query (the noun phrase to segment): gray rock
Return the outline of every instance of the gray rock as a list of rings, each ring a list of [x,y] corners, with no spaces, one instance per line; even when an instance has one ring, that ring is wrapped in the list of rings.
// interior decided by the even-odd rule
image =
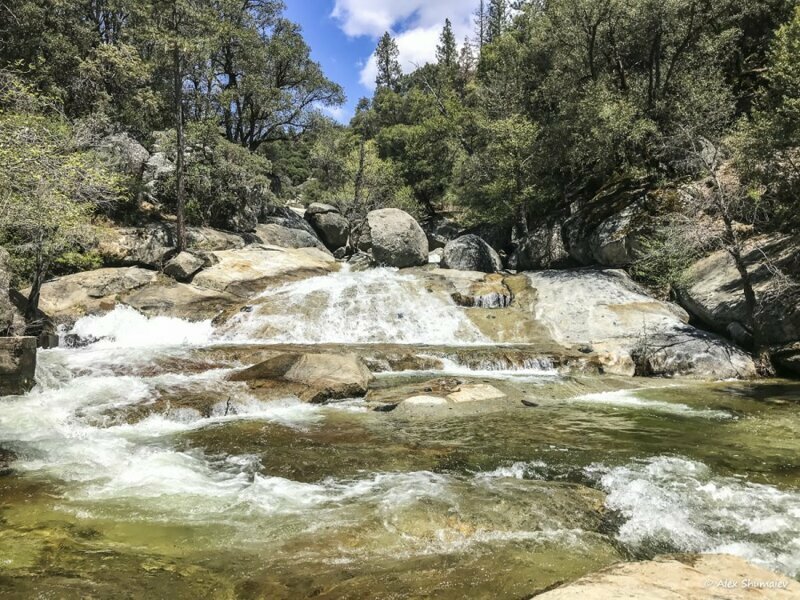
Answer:
[[[688,325],[689,315],[679,307],[650,297],[621,270],[548,271],[526,274],[535,293],[534,311],[537,319],[551,331],[554,338],[562,344],[593,347],[608,371],[621,374],[676,375],[713,379],[755,376],[755,366],[751,357],[724,339]]]
[[[10,290],[10,271],[9,256],[5,249],[0,246],[0,336],[9,335],[20,334],[24,333],[25,325],[21,315],[11,301],[9,296]]]
[[[273,204],[268,204],[265,208],[260,220],[264,224],[275,224],[290,229],[297,229],[305,231],[311,235],[317,237],[316,233],[309,223],[304,217],[305,209],[302,215],[298,213],[296,209],[289,207],[284,207]]]
[[[304,217],[308,222],[327,248],[333,251],[346,245],[349,237],[350,229],[349,221],[345,217],[340,214],[338,209],[331,205],[319,203],[312,203],[305,212]]]
[[[276,224],[264,224],[257,226],[254,235],[260,242],[264,244],[287,248],[299,248],[314,247],[327,252],[328,250],[318,237],[301,229],[294,229]]]
[[[562,241],[560,225],[543,225],[532,230],[527,238],[522,240],[517,246],[509,259],[508,265],[510,269],[521,271],[555,268],[563,268],[570,265],[572,261]]]
[[[47,282],[41,288],[40,309],[57,322],[71,322],[87,314],[93,314],[112,310],[128,293],[154,282],[158,276],[156,272],[135,267],[126,268],[106,268],[63,276]],[[30,290],[22,290],[23,295],[27,296]]]
[[[636,258],[641,238],[651,220],[651,213],[657,209],[658,199],[648,195],[648,187],[646,181],[624,179],[613,183],[600,190],[597,195],[586,203],[576,205],[571,216],[565,220],[562,226],[562,239],[571,257],[581,265],[591,265],[598,264],[611,267],[620,267],[629,265]]]
[[[772,235],[753,238],[746,243],[744,257],[760,306],[756,319],[765,345],[777,347],[776,354],[784,356],[780,349],[800,341],[800,236]],[[720,251],[702,259],[691,266],[687,273],[688,285],[676,290],[678,299],[683,307],[696,318],[713,330],[729,336],[739,343],[746,345],[752,340],[752,332],[743,326],[749,322],[740,276],[730,255],[725,251]],[[774,277],[774,269],[781,271],[786,278]]]
[[[153,225],[145,227],[137,227],[117,228],[102,230],[98,235],[98,243],[96,249],[107,266],[141,266],[159,271],[175,252],[176,239],[173,226],[167,225]]]
[[[205,261],[201,258],[196,256],[189,252],[181,252],[167,263],[164,268],[164,273],[180,282],[187,282],[191,280],[193,276],[205,266]]]
[[[37,341],[35,337],[2,337],[0,341],[0,396],[15,395],[21,395],[30,391],[35,384]]]
[[[102,139],[96,147],[97,152],[111,168],[123,174],[141,178],[147,165],[151,158],[149,152],[138,142],[125,132],[108,136]]]
[[[379,264],[400,268],[425,265],[428,260],[428,240],[423,230],[413,217],[404,211],[392,208],[374,210],[368,214],[366,223],[359,244],[360,249],[370,251],[375,261]]]
[[[193,284],[197,286],[226,293],[245,298],[255,295],[271,285],[277,285],[290,281],[330,273],[339,267],[330,253],[313,248],[288,249],[272,246],[252,245],[239,250],[215,252],[214,256],[219,260],[217,264],[203,270],[194,277]]]
[[[312,403],[321,403],[329,400],[364,396],[372,379],[372,375],[361,358],[353,354],[307,354],[281,353],[247,369],[231,374],[230,380],[247,382],[253,387],[268,387],[295,394],[303,400]]]
[[[240,303],[241,299],[226,293],[177,282],[165,277],[161,276],[149,284],[122,296],[121,300],[126,304],[149,316],[167,316],[194,321],[212,319],[225,310]]]
[[[495,250],[483,240],[474,234],[467,234],[449,242],[444,248],[441,264],[443,268],[467,271],[474,271],[488,273],[500,271],[503,267],[501,259]]]
[[[457,223],[442,217],[426,219],[420,224],[427,237],[430,251],[442,248],[450,241],[460,236],[461,228]]]

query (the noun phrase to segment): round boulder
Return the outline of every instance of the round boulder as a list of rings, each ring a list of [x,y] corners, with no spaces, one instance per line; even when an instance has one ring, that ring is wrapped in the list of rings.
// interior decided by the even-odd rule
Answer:
[[[428,263],[428,256],[429,248],[427,236],[415,219],[409,214],[399,209],[391,208],[386,208],[370,212],[367,217],[367,225],[359,242],[359,247],[369,247],[376,262],[383,265],[400,268],[424,265]]]
[[[319,203],[312,203],[306,211],[304,217],[308,222],[327,248],[333,251],[346,245],[349,237],[350,226],[348,220],[340,214],[338,209],[331,205]]]
[[[473,234],[467,234],[449,242],[444,248],[441,265],[443,268],[466,271],[475,271],[487,273],[500,271],[503,267],[499,254],[481,238]]]

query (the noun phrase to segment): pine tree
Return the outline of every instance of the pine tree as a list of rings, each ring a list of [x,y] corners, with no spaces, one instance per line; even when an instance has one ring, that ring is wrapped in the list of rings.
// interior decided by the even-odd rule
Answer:
[[[376,79],[376,85],[378,89],[386,88],[395,91],[399,91],[399,86],[402,75],[402,71],[399,62],[399,50],[396,42],[387,31],[381,38],[375,52],[378,71]]]
[[[488,11],[487,13],[485,0],[480,0],[479,5],[474,14],[474,21],[476,29],[476,39],[479,51],[482,49],[487,40]]]
[[[508,0],[489,0],[489,4],[486,17],[487,21],[485,36],[485,42],[490,43],[500,37],[505,30],[508,22],[509,15]]]
[[[449,69],[456,65],[457,57],[457,46],[450,19],[446,19],[444,28],[440,36],[440,42],[436,49],[436,57],[439,65]]]

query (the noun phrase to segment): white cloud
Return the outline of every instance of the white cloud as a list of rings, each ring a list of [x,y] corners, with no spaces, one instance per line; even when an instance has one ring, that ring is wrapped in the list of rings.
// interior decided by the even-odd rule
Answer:
[[[345,122],[348,116],[347,109],[342,106],[322,106],[321,108],[322,112],[339,122]]]
[[[339,21],[341,29],[351,37],[368,36],[376,40],[387,30],[394,35],[398,44],[401,66],[407,72],[420,65],[434,60],[438,38],[446,18],[450,18],[456,36],[459,41],[472,33],[473,14],[479,0],[337,0],[331,16]],[[360,82],[369,89],[373,89],[376,72],[375,58],[371,55],[361,68]]]

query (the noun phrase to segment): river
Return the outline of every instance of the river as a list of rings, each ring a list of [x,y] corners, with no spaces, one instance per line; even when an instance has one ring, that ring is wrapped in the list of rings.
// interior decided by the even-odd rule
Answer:
[[[69,333],[94,342],[84,347],[40,351],[35,390],[0,402],[0,454],[10,465],[0,482],[0,595],[5,597],[80,598],[521,598],[622,560],[646,558],[665,552],[728,552],[798,579],[800,572],[800,384],[784,381],[702,383],[684,380],[653,380],[559,372],[542,360],[509,361],[507,348],[489,343],[453,302],[434,293],[413,276],[380,268],[362,273],[342,272],[267,289],[248,309],[220,325],[161,317],[148,318],[127,307],[78,321]],[[491,409],[436,417],[376,411],[368,398],[311,406],[291,397],[265,401],[245,385],[225,380],[254,350],[272,345],[323,345],[327,352],[400,350],[420,357],[439,356],[440,368],[380,369],[371,393],[389,398],[437,377],[492,384],[508,396]]]

